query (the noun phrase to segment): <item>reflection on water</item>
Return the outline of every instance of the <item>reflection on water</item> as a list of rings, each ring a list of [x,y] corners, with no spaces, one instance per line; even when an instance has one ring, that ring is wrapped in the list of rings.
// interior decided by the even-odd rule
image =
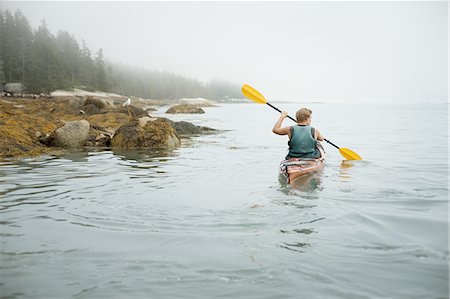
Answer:
[[[131,149],[127,150],[117,149],[112,149],[112,151],[119,159],[124,160],[131,160],[137,162],[149,162],[157,160],[157,161],[162,162],[168,161],[171,158],[177,156],[176,152],[174,150],[158,149],[151,149],[153,150],[145,149]]]
[[[322,190],[321,183],[321,175],[322,177],[321,171],[305,175],[304,175],[296,179],[292,184],[288,184],[285,175],[279,174],[280,191],[286,194],[293,194],[294,190],[302,191],[303,192],[310,193]]]
[[[339,173],[338,175],[342,182],[350,182],[351,180],[351,172],[350,168],[354,167],[354,161],[347,160],[343,160],[341,163]]]
[[[81,150],[77,150],[67,151],[61,154],[59,154],[55,155],[55,157],[68,160],[74,162],[88,162],[89,155],[89,151],[82,149]]]

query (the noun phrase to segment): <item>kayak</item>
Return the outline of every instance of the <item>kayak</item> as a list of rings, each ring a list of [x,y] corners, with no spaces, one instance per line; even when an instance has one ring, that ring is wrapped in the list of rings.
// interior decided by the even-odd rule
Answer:
[[[324,166],[325,162],[325,154],[323,148],[319,146],[319,150],[321,153],[321,157],[317,158],[294,158],[283,160],[280,164],[279,174],[281,179],[282,177],[288,184],[292,185],[295,181],[304,176],[321,170]]]

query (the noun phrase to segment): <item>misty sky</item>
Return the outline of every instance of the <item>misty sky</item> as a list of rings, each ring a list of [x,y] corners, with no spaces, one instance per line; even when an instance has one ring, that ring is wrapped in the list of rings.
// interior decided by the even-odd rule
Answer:
[[[92,51],[103,48],[106,58],[112,61],[155,70],[167,70],[181,75],[206,81],[213,79],[223,79],[239,84],[248,83],[260,90],[269,100],[360,101],[402,101],[447,102],[448,84],[448,7],[447,1],[423,2],[135,2],[4,2],[0,4],[2,9],[21,10],[35,29],[44,18],[52,33],[56,34],[58,30],[67,30],[79,40],[84,39]]]

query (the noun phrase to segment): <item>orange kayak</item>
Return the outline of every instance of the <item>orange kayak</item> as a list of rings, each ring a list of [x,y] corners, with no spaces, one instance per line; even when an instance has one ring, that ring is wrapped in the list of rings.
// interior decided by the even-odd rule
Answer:
[[[321,146],[318,147],[321,153],[321,158],[311,158],[307,159],[295,158],[284,160],[280,163],[280,177],[282,177],[286,180],[288,184],[292,185],[297,179],[311,173],[319,171],[324,167],[325,161],[325,154]]]

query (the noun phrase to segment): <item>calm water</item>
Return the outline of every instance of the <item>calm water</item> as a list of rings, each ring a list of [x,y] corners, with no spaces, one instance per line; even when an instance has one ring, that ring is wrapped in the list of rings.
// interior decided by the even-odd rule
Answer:
[[[286,138],[270,133],[277,113],[263,105],[228,104],[208,109],[205,115],[174,116],[175,120],[186,120],[227,131],[220,134],[198,137],[172,152],[77,152],[61,156],[0,162],[1,298],[322,298],[448,298],[448,134],[447,105],[331,104],[312,104],[313,124],[331,141],[360,153],[364,161],[343,163],[337,150],[326,144],[327,164],[323,171],[295,189],[283,188],[278,182],[278,164],[286,152]],[[279,104],[280,108],[296,113],[297,105]]]

